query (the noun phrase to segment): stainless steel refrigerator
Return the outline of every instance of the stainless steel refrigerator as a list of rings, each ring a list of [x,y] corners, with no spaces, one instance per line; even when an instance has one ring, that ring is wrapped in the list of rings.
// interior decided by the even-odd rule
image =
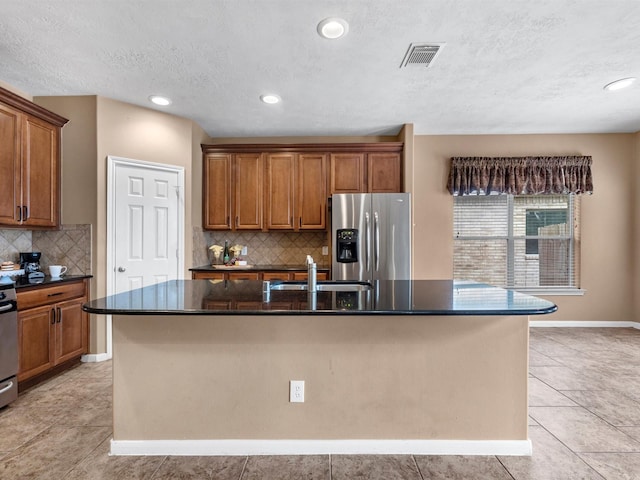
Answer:
[[[337,280],[355,280],[372,282],[376,280],[409,280],[411,276],[411,216],[410,193],[374,193],[372,194],[333,194],[331,209],[332,234],[332,279]]]

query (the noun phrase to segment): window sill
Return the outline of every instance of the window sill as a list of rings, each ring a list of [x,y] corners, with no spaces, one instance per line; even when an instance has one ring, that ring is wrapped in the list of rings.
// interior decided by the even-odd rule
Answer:
[[[566,287],[538,287],[534,288],[513,288],[513,290],[530,295],[541,296],[583,296],[586,292],[586,290],[578,288]]]

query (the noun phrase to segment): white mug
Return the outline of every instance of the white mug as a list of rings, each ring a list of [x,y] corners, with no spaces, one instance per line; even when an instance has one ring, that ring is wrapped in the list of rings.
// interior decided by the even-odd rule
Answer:
[[[48,267],[50,272],[51,277],[55,278],[59,277],[64,274],[67,270],[67,266],[56,265],[52,265]]]

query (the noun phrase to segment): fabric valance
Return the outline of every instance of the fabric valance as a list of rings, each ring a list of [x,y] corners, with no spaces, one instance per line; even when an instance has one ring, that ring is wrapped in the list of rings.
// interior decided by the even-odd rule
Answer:
[[[452,157],[448,184],[448,190],[453,196],[502,194],[525,195],[558,194],[592,194],[593,188],[591,167],[592,161],[591,156],[536,156],[534,157]]]

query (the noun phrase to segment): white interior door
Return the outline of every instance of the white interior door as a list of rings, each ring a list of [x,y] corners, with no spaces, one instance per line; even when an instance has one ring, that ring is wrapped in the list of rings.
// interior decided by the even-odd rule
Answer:
[[[179,167],[108,156],[107,203],[107,296],[167,280],[182,278],[184,269],[184,169]],[[110,314],[106,319],[107,351],[104,360],[112,357],[112,325]]]
[[[113,172],[111,189],[113,201],[112,230],[108,232],[112,240],[112,260],[109,268],[112,274],[112,294],[130,290],[181,277],[182,265],[181,259],[182,231],[182,191],[183,171],[179,168],[113,158]]]

